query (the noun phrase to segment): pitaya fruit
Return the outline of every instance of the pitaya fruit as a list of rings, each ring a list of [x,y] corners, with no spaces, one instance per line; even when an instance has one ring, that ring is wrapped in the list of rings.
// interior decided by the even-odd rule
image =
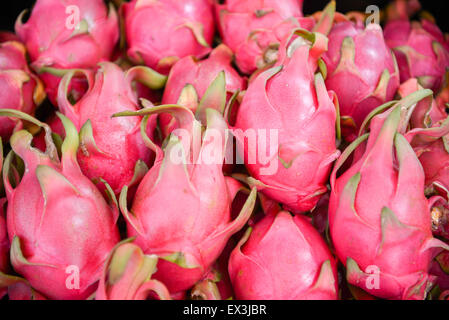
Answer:
[[[232,253],[229,262],[229,272],[235,293],[237,299],[250,300],[338,300],[336,263],[325,243],[319,234],[303,216],[292,216],[289,212],[282,211],[275,215],[268,215],[256,224],[252,231],[251,227]]]
[[[163,300],[171,300],[170,295],[166,287],[160,282],[150,278],[156,270],[156,266],[158,259],[156,255],[145,255],[141,248],[128,240],[125,240],[116,246],[112,251],[103,268],[103,273],[95,297],[96,300],[145,300],[152,295]]]
[[[346,140],[351,142],[357,138],[358,131],[366,116],[377,107],[388,101],[392,100],[399,85],[399,73],[396,61],[390,49],[386,44],[383,35],[382,28],[377,24],[370,24],[365,28],[363,21],[352,22],[348,19],[336,22],[328,35],[329,40],[328,51],[322,56],[327,68],[328,76],[326,80],[326,87],[336,93],[338,97],[342,124],[342,133]]]
[[[314,208],[321,195],[327,192],[326,184],[332,164],[339,154],[336,148],[336,126],[337,112],[334,102],[336,98],[333,92],[327,92],[321,73],[315,74],[318,60],[327,47],[327,38],[319,33],[310,33],[305,30],[297,30],[300,36],[291,42],[285,43],[279,52],[283,54],[276,66],[259,74],[250,84],[237,113],[234,131],[240,151],[243,155],[246,166],[252,177],[248,181],[269,197],[284,204],[286,209],[295,213],[305,212]],[[257,137],[257,149],[255,141]]]
[[[198,58],[202,58],[210,52],[215,29],[212,6],[212,2],[208,0],[186,0],[182,1],[172,0],[132,0],[131,2],[123,4],[121,8],[124,19],[124,25],[128,46],[128,56],[136,63],[143,63],[161,73],[167,74],[175,62],[184,57],[192,55]]]
[[[430,271],[431,274],[436,276],[437,277],[436,284],[437,285],[440,292],[449,290],[449,252],[445,251],[438,255],[433,262]]]
[[[0,292],[7,293],[9,300],[48,300],[43,295],[32,288],[27,280],[19,277],[5,274],[0,271]]]
[[[54,105],[56,105],[57,92],[61,74],[64,70],[55,71],[55,69],[95,68],[98,62],[110,59],[119,38],[118,16],[112,4],[108,8],[103,0],[37,0],[34,6],[29,19],[26,23],[21,22],[25,11],[18,17],[15,28],[16,33],[25,44],[29,52],[33,67],[40,75],[45,84],[47,94]],[[83,83],[74,83],[74,89],[78,92],[83,91]]]
[[[127,209],[127,186],[120,195],[120,206],[128,224],[128,236],[137,238],[135,243],[141,247],[146,254],[156,254],[159,260],[154,278],[164,283],[172,294],[176,294],[192,287],[195,283],[203,278],[222,251],[231,235],[243,227],[251,215],[256,196],[256,189],[252,191],[238,217],[231,221],[231,204],[234,197],[242,187],[236,180],[224,176],[222,170],[228,138],[227,126],[221,114],[215,109],[223,110],[225,101],[225,88],[224,82],[214,95],[223,97],[210,103],[200,103],[204,109],[197,110],[198,116],[207,127],[202,135],[201,125],[190,109],[182,106],[168,105],[145,109],[138,112],[124,112],[116,116],[149,115],[167,112],[177,119],[179,126],[170,136],[163,150],[155,144],[153,146],[156,156],[155,164],[144,177],[137,190],[129,213]],[[221,101],[222,105],[215,105],[216,101]],[[178,201],[173,201],[174,195]]]
[[[4,207],[7,199],[0,199],[0,273],[7,273],[9,270],[9,241],[7,231],[5,216],[4,211]],[[2,170],[3,160],[3,152],[2,141],[0,137],[0,171]],[[6,288],[3,288],[1,279],[0,275],[0,300],[6,293]]]
[[[192,300],[228,300],[232,299],[234,294],[228,271],[228,264],[230,255],[237,243],[234,239],[240,235],[238,234],[244,231],[242,230],[231,238],[226,245],[220,256],[211,268],[202,281],[196,283],[192,289],[190,294]],[[236,197],[232,204],[231,215],[234,213],[234,210],[238,210],[237,215],[246,201],[247,194],[240,192]]]
[[[120,240],[117,225],[118,211],[114,200],[110,206],[92,182],[82,174],[76,159],[79,144],[78,133],[72,123],[63,115],[59,114],[66,131],[66,137],[61,149],[61,161],[59,161],[57,150],[51,138],[51,132],[48,126],[25,114],[14,110],[2,109],[0,115],[20,118],[45,128],[47,135],[47,151],[43,153],[31,146],[33,135],[23,130],[16,132],[11,138],[10,143],[13,150],[6,158],[3,170],[4,185],[8,201],[7,216],[8,235],[11,242],[11,262],[16,272],[24,276],[32,287],[51,299],[84,299],[94,292],[101,273],[101,268],[111,250]],[[25,172],[20,182],[18,172],[13,163],[14,153],[22,159],[25,165]],[[113,200],[115,195],[109,194]]]
[[[371,132],[359,138],[345,150],[337,162],[331,176],[331,194],[329,212],[329,222],[331,238],[338,257],[347,267],[347,279],[350,284],[357,286],[377,297],[388,299],[424,299],[435,279],[428,273],[431,261],[442,248],[449,249],[447,245],[432,236],[430,213],[430,204],[424,194],[424,173],[420,163],[412,148],[404,136],[398,132],[401,120],[401,110],[405,110],[433,93],[429,90],[421,90],[398,102],[387,111],[371,119]],[[337,179],[337,172],[350,155],[361,143],[365,143],[363,155],[355,160],[349,169]]]
[[[449,66],[449,43],[445,38],[443,34],[433,21],[429,20],[427,16],[420,21],[409,21],[409,15],[417,10],[416,2],[409,2],[414,6],[413,10],[402,0],[397,0],[389,12],[389,20],[386,25],[384,30],[384,34],[387,45],[393,50],[398,62],[400,73],[401,82],[404,82],[411,78],[417,78],[422,86],[433,90],[437,93],[443,83],[446,70]]]
[[[236,56],[236,63],[241,72],[247,74],[251,74],[258,69],[267,67],[275,63],[278,58],[278,52],[281,43],[290,33],[292,29],[300,28],[311,29],[315,24],[313,18],[303,18],[302,7],[303,0],[286,0],[282,1],[270,0],[227,0],[222,4],[216,4],[216,14],[220,33],[224,43],[229,46]]]
[[[0,41],[0,108],[8,108],[15,109],[33,115],[36,107],[40,105],[45,98],[44,88],[42,82],[28,68],[26,57],[26,49],[22,43],[7,38],[5,42]],[[7,142],[17,124],[15,119],[4,117],[0,117],[0,138]]]
[[[449,133],[449,120],[448,115],[439,103],[431,97],[429,97],[417,103],[410,116],[410,126],[412,131],[408,132],[407,136],[419,158],[424,170],[425,176],[426,194],[431,195],[439,192],[444,196],[449,197],[449,149],[448,145]],[[405,97],[412,93],[422,89],[417,80],[413,78],[402,84],[398,92],[401,97]]]
[[[80,132],[80,143],[81,147],[78,153],[78,161],[82,171],[89,179],[99,182],[101,178],[109,183],[114,193],[119,194],[123,186],[138,182],[145,172],[145,168],[150,162],[151,152],[145,145],[140,133],[140,118],[136,117],[126,118],[110,118],[113,114],[122,110],[135,111],[140,109],[137,97],[132,88],[132,80],[146,81],[148,85],[155,87],[162,87],[165,83],[165,77],[160,75],[145,67],[138,67],[132,68],[125,73],[115,64],[108,62],[102,62],[95,76],[91,70],[80,71],[88,80],[89,88],[85,95],[73,105],[69,101],[67,95],[68,86],[76,71],[67,73],[61,81],[58,97],[58,104],[60,109],[75,125]],[[156,126],[156,119],[154,116],[148,130],[152,132]]]
[[[227,96],[227,101],[237,92],[244,90],[246,87],[246,80],[241,77],[231,65],[233,54],[231,50],[223,43],[213,50],[208,58],[198,62],[193,56],[189,56],[182,59],[175,64],[170,72],[164,92],[162,104],[177,104],[182,91],[187,84],[193,86],[192,93],[195,97],[194,102],[199,101],[203,96],[210,85],[220,72],[224,71],[225,77]],[[164,138],[167,137],[175,127],[176,121],[168,114],[161,114],[159,121]],[[197,107],[196,102],[192,105],[183,105],[195,112]]]

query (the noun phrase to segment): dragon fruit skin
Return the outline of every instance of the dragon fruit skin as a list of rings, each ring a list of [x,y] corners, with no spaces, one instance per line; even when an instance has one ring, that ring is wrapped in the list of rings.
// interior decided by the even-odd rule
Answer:
[[[384,28],[384,34],[387,45],[392,49],[397,59],[400,72],[401,83],[406,81],[411,78],[417,78],[422,86],[438,92],[443,82],[446,70],[449,66],[449,45],[440,29],[430,20],[423,18],[421,22],[415,21],[409,21],[408,13],[400,13],[396,16],[391,18]]]
[[[104,266],[102,276],[95,297],[96,300],[146,300],[152,293],[163,300],[171,300],[170,295],[166,287],[160,282],[150,278],[155,271],[158,258],[154,255],[145,255],[140,247],[126,240],[117,245],[112,251]]]
[[[239,75],[235,69],[231,66],[233,55],[232,51],[226,46],[221,44],[211,52],[210,56],[206,59],[198,61],[192,56],[185,57],[177,62],[173,67],[170,72],[164,92],[162,104],[176,104],[185,86],[189,84],[193,86],[199,99],[202,98],[209,86],[221,71],[225,71],[227,98],[229,100],[233,94],[246,88],[246,80]],[[176,123],[169,114],[160,114],[159,121],[164,137],[167,137],[173,130]],[[195,112],[196,108],[191,110]],[[190,108],[193,106],[186,106]]]
[[[338,300],[338,291],[336,277],[336,263],[324,241],[318,233],[304,217],[298,215],[293,217],[287,212],[282,211],[275,215],[268,215],[256,224],[253,229],[248,232],[231,254],[229,265],[229,273],[237,299],[246,300]]]
[[[436,283],[441,291],[448,291],[449,293],[449,252],[442,252],[441,254],[437,256],[435,260],[432,262],[432,266],[430,270],[430,274],[431,273],[437,277]]]
[[[401,116],[401,108],[413,105],[423,98],[429,96],[433,93],[427,90],[418,92],[401,101],[389,110],[371,119],[371,132],[365,146],[365,152],[352,166],[337,179],[336,174],[343,163],[360,143],[366,140],[369,134],[363,135],[347,148],[338,161],[331,176],[331,194],[329,212],[329,221],[331,237],[338,257],[347,267],[347,279],[349,283],[358,287],[377,297],[388,299],[424,299],[435,278],[428,274],[430,263],[441,248],[449,249],[446,245],[432,236],[430,216],[430,204],[424,195],[424,172],[412,148],[405,138],[397,132]],[[372,281],[373,277],[378,277],[378,283]]]
[[[303,18],[302,9],[302,0],[289,0],[285,1],[265,0],[259,0],[255,1],[249,0],[226,0],[224,4],[216,4],[216,14],[220,33],[224,43],[229,46],[236,56],[236,63],[241,72],[246,74],[250,74],[259,69],[276,62],[278,55],[277,51],[281,43],[289,34],[292,29],[299,28],[311,29],[314,25],[313,19],[309,18]]]
[[[5,217],[4,208],[7,199],[0,199],[0,273],[5,273],[9,271],[9,250],[10,246],[8,237]],[[2,141],[0,138],[0,171],[2,170],[3,160],[3,152]],[[0,299],[6,294],[6,290],[0,284]]]
[[[432,194],[439,190],[443,196],[449,196],[449,151],[447,147],[449,136],[449,129],[448,116],[440,101],[429,96],[429,98],[422,100],[416,105],[410,118],[410,125],[413,130],[409,135],[413,134],[415,136],[411,140],[414,148],[424,169],[425,179],[426,193]],[[402,98],[412,93],[422,89],[417,79],[411,78],[400,86],[398,93]]]
[[[90,180],[98,181],[102,178],[109,183],[114,193],[119,194],[124,185],[130,185],[139,167],[150,163],[152,153],[145,145],[140,133],[141,119],[137,117],[121,118],[110,118],[113,114],[123,110],[134,111],[139,110],[138,99],[132,88],[132,81],[151,70],[145,67],[138,67],[129,70],[125,73],[115,64],[108,62],[102,62],[95,76],[92,71],[84,71],[85,76],[88,80],[89,89],[83,97],[74,105],[69,102],[67,96],[67,88],[75,72],[67,73],[61,81],[58,97],[58,104],[60,109],[75,125],[80,132],[81,147],[78,153],[78,161],[82,171]],[[149,128],[150,132],[154,131],[157,119],[153,118]]]
[[[15,109],[33,115],[36,107],[40,105],[45,98],[44,88],[41,81],[28,68],[26,57],[26,49],[22,43],[12,40],[0,42],[0,104],[1,108],[8,108]],[[7,142],[18,122],[13,119],[2,117],[0,119],[0,137]]]
[[[155,1],[151,0],[134,0],[121,6],[123,16],[128,46],[128,56],[136,63],[143,63],[160,73],[167,74],[174,63],[181,58],[192,55],[198,58],[202,58],[210,52],[215,29],[212,5],[209,0],[188,0],[184,1],[168,0]]]
[[[14,152],[23,159],[26,169],[20,182],[14,189],[8,178],[12,169],[12,151],[6,158],[3,173],[5,188],[8,200],[7,217],[8,236],[11,242],[11,262],[15,270],[27,279],[32,287],[51,299],[86,299],[96,288],[96,284],[99,280],[102,266],[112,248],[120,241],[116,221],[119,209],[108,204],[93,183],[82,174],[76,160],[76,154],[79,143],[77,130],[66,117],[59,115],[65,126],[67,136],[62,146],[62,156],[59,162],[55,146],[51,139],[51,132],[48,126],[30,117],[8,109],[0,111],[3,116],[16,116],[44,127],[47,133],[47,152],[43,153],[31,147],[32,135],[23,130],[16,132],[11,138],[11,146]],[[72,273],[75,278],[79,276],[79,286],[68,278]],[[78,267],[79,274],[75,274]]]
[[[286,210],[296,213],[309,211],[315,206],[321,195],[327,191],[326,185],[332,164],[339,154],[336,148],[336,110],[333,100],[335,94],[327,91],[321,74],[314,75],[319,57],[326,49],[326,38],[319,33],[311,34],[304,32],[315,39],[313,46],[301,43],[302,37],[293,41],[288,50],[291,56],[285,55],[286,49],[279,50],[284,55],[276,66],[260,74],[251,82],[238,110],[234,131],[240,153],[244,155],[245,164],[252,177],[251,181],[265,195],[285,205]],[[243,135],[248,130],[254,132],[258,130],[267,130],[266,136],[273,130],[278,130],[278,141],[268,141],[266,149],[258,152],[253,144],[245,143]],[[277,171],[272,174],[265,174],[264,169],[277,163]],[[267,153],[269,149],[269,163],[263,163],[260,156],[261,152]]]
[[[7,233],[5,214],[4,211],[5,199],[0,199],[0,272],[7,272],[9,267],[9,241]]]
[[[328,51],[322,56],[328,70],[328,76],[326,80],[326,87],[336,93],[338,97],[342,122],[342,133],[346,140],[351,141],[355,140],[360,126],[368,114],[376,108],[388,101],[392,100],[399,85],[399,71],[392,52],[386,44],[383,35],[382,28],[376,24],[370,24],[365,28],[363,24],[350,21],[343,21],[335,24],[328,35],[329,40]]]
[[[256,196],[256,189],[252,191],[238,217],[231,221],[231,204],[234,197],[242,187],[236,180],[224,176],[222,171],[226,138],[227,125],[220,113],[213,109],[206,108],[207,128],[201,141],[196,140],[201,136],[201,125],[187,107],[174,105],[165,105],[141,111],[137,113],[122,113],[121,116],[146,115],[168,112],[177,119],[181,129],[186,133],[180,137],[172,133],[163,151],[156,145],[153,146],[156,156],[155,163],[145,176],[137,190],[129,213],[126,204],[126,186],[120,196],[120,206],[128,224],[128,237],[136,237],[135,244],[139,245],[146,254],[156,254],[159,260],[154,278],[164,283],[173,295],[190,288],[205,276],[224,248],[229,238],[244,226],[251,214]],[[217,157],[212,161],[204,159],[207,154],[214,153]],[[173,162],[172,158],[179,154],[183,149],[182,158]],[[221,92],[224,101],[225,91],[224,84]],[[211,135],[219,135],[220,137],[211,139]],[[175,195],[178,201],[172,201]]]
[[[30,55],[32,66],[40,75],[45,84],[46,91],[52,103],[56,106],[56,99],[60,76],[47,72],[51,69],[95,68],[98,62],[109,60],[118,41],[119,34],[118,16],[112,4],[108,8],[103,0],[38,0],[34,6],[29,19],[26,23],[22,23],[23,12],[18,18],[15,28],[17,34],[26,46]],[[79,11],[79,20],[78,29],[75,22],[76,17],[75,8]],[[78,90],[82,90],[83,84],[81,83],[76,86]]]

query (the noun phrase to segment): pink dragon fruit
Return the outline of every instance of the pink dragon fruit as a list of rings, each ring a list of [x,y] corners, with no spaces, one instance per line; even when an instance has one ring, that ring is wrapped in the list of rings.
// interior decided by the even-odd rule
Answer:
[[[158,259],[156,255],[145,255],[140,247],[126,240],[116,246],[112,251],[104,266],[102,276],[95,297],[96,300],[147,300],[148,297],[154,296],[164,300],[171,300],[170,295],[166,287],[160,282],[150,278],[156,270],[156,266]]]
[[[9,270],[9,241],[7,233],[6,220],[5,221],[4,207],[7,199],[0,199],[0,273],[7,273]],[[2,141],[0,137],[0,172],[3,164],[3,152]],[[6,293],[6,291],[1,284],[1,275],[0,277],[0,300]]]
[[[154,143],[153,150],[156,154],[155,164],[144,177],[137,190],[130,213],[127,209],[127,187],[124,188],[120,197],[120,206],[128,224],[128,236],[137,238],[135,243],[141,247],[146,254],[156,254],[159,260],[154,278],[164,283],[172,294],[176,294],[192,287],[195,283],[203,278],[222,251],[231,235],[241,229],[250,217],[256,199],[256,189],[252,191],[238,217],[231,221],[231,204],[235,196],[242,187],[236,180],[223,175],[222,169],[228,137],[227,126],[222,116],[217,110],[223,110],[226,94],[224,82],[221,86],[214,95],[223,97],[212,102],[221,101],[222,106],[201,102],[203,110],[197,110],[197,114],[207,127],[202,135],[201,125],[189,108],[175,105],[166,105],[142,110],[138,112],[124,112],[115,116],[129,116],[157,114],[167,112],[177,119],[179,126],[170,136],[163,150]],[[170,200],[175,194],[177,201]]]
[[[45,84],[47,93],[53,104],[56,104],[57,91],[62,70],[57,71],[53,69],[95,68],[98,62],[110,59],[119,37],[118,16],[112,4],[108,8],[102,0],[38,0],[34,6],[30,18],[26,23],[21,22],[25,11],[20,15],[15,26],[16,33],[25,44],[29,52],[33,68],[40,73],[41,78]],[[74,83],[74,90],[83,92],[83,83]]]
[[[4,185],[8,201],[7,216],[8,235],[11,242],[11,262],[16,272],[24,276],[32,287],[51,299],[84,299],[94,292],[101,273],[101,268],[109,253],[119,240],[117,224],[118,210],[114,200],[110,206],[91,181],[82,174],[76,159],[79,144],[78,133],[72,123],[63,115],[59,114],[66,131],[66,136],[61,149],[61,161],[59,161],[57,150],[51,138],[51,131],[48,126],[23,113],[9,109],[2,109],[0,115],[20,118],[44,128],[47,134],[47,149],[44,154],[31,146],[33,135],[23,130],[16,132],[11,138],[10,144],[14,152],[9,153],[5,161],[3,172]],[[24,160],[25,173],[19,182],[17,170],[13,163],[14,153]]]
[[[425,172],[425,176],[426,194],[432,195],[438,191],[449,198],[449,150],[447,146],[449,137],[449,118],[443,107],[435,100],[431,97],[428,98],[420,101],[412,111],[410,118],[410,125],[413,130],[407,133],[408,140],[412,142],[414,149],[417,154]],[[398,92],[401,97],[405,97],[421,89],[417,79],[412,78],[402,84]]]
[[[256,224],[252,231],[251,227],[231,254],[229,265],[229,273],[237,299],[250,300],[334,300],[338,298],[336,263],[325,243],[318,233],[304,217],[299,215],[292,217],[290,213],[283,211],[275,215],[268,215]]]
[[[278,57],[278,50],[285,37],[288,37],[292,29],[299,28],[311,29],[314,25],[314,20],[311,18],[303,18],[302,9],[302,4],[303,0],[288,0],[284,1],[268,0],[226,0],[224,4],[216,4],[216,10],[217,20],[219,20],[219,30],[224,43],[235,53],[237,65],[242,73],[251,74],[258,69],[271,65],[277,61]]]
[[[331,176],[331,195],[329,211],[329,221],[331,237],[338,257],[346,266],[348,282],[378,297],[388,299],[423,299],[432,286],[435,279],[428,273],[431,261],[442,248],[449,249],[447,245],[433,237],[430,216],[430,203],[424,195],[424,172],[412,148],[404,136],[398,132],[401,120],[401,110],[405,110],[433,93],[429,90],[423,90],[414,93],[394,105],[391,109],[371,119],[370,133],[362,136],[347,148],[337,162]],[[337,172],[350,155],[362,142],[364,149],[363,156],[353,162],[352,166],[337,179]]]
[[[189,56],[182,59],[175,64],[171,70],[168,78],[162,101],[162,104],[176,104],[185,86],[189,84],[193,86],[194,92],[197,96],[197,100],[202,98],[209,86],[221,71],[224,71],[226,80],[227,101],[231,98],[233,94],[246,88],[246,82],[236,71],[231,65],[233,54],[231,50],[226,46],[221,44],[211,52],[209,58],[198,62],[193,56]],[[175,121],[169,114],[160,114],[160,124],[164,137],[167,137],[175,127]],[[195,113],[197,105],[186,105],[185,106],[191,108]]]
[[[0,272],[7,272],[9,267],[9,241],[7,233],[6,223],[4,211],[5,203],[6,203],[5,199],[0,199]],[[1,164],[0,167],[1,169]]]
[[[48,300],[43,295],[32,288],[27,280],[19,277],[5,274],[0,271],[0,292],[3,290],[8,296],[9,300]]]
[[[430,271],[430,273],[436,276],[437,277],[436,284],[437,285],[439,290],[442,291],[449,291],[449,252],[445,251],[438,255],[433,262]]]
[[[15,109],[33,115],[36,107],[40,105],[45,98],[44,88],[41,82],[28,68],[26,57],[26,49],[22,43],[6,38],[9,41],[0,42],[0,104],[1,108],[8,108]],[[0,138],[7,142],[17,124],[16,120],[5,117],[0,117]]]
[[[181,58],[192,55],[200,59],[210,52],[215,29],[212,5],[210,0],[186,0],[182,1],[170,0],[134,0],[129,3],[123,4],[121,8],[123,14],[128,48],[128,56],[136,63],[143,63],[161,73],[167,74],[174,63]]]
[[[196,284],[191,291],[191,296],[192,300],[228,300],[233,298],[233,290],[228,271],[228,264],[230,255],[237,243],[234,239],[244,230],[242,230],[229,240],[221,254],[202,281],[196,283]],[[247,195],[242,192],[240,192],[236,197],[232,204],[231,215],[234,213],[234,209],[238,209],[238,213],[246,201]]]
[[[332,164],[339,154],[336,148],[336,109],[333,101],[336,97],[333,93],[327,91],[321,74],[314,75],[318,60],[327,47],[327,38],[319,33],[310,33],[304,30],[299,30],[300,37],[283,45],[280,51],[282,57],[276,66],[259,74],[251,83],[238,110],[234,131],[240,151],[244,156],[245,164],[251,175],[249,183],[269,197],[284,204],[286,208],[294,213],[306,212],[314,208],[321,195],[327,191],[326,185]],[[312,40],[311,47],[306,41]],[[257,136],[257,149],[255,141]]]
[[[73,71],[66,74],[61,81],[58,96],[58,104],[60,109],[75,125],[80,132],[80,139],[81,147],[78,153],[78,159],[82,172],[91,180],[100,182],[101,178],[109,183],[114,193],[119,194],[124,185],[129,185],[137,182],[145,172],[141,172],[150,161],[151,152],[146,146],[140,134],[140,119],[136,117],[128,118],[111,118],[111,115],[122,110],[135,111],[139,110],[138,99],[132,88],[132,80],[146,81],[147,85],[161,87],[165,84],[165,77],[160,75],[145,67],[138,67],[132,68],[125,73],[115,64],[108,62],[102,62],[95,77],[93,71],[81,71],[88,80],[89,88],[85,95],[73,106],[69,101],[67,95],[68,86],[77,71]],[[156,119],[154,116],[148,130],[151,134],[156,125]]]
[[[335,23],[328,36],[329,40],[329,50],[322,56],[327,67],[328,75],[325,87],[336,92],[339,101],[342,124],[342,135],[350,142],[356,139],[358,131],[366,116],[377,107],[388,101],[392,100],[399,85],[399,72],[394,56],[384,40],[382,29],[378,24],[369,24],[365,29],[363,21],[352,22],[348,20]]]
[[[443,83],[444,77],[446,70],[449,66],[449,42],[447,42],[443,34],[433,21],[425,18],[420,22],[416,21],[409,21],[410,14],[414,13],[418,8],[415,1],[409,2],[414,6],[412,10],[404,0],[397,0],[389,12],[389,22],[385,25],[384,34],[387,45],[394,51],[398,62],[400,73],[401,82],[404,82],[411,78],[417,78],[423,87],[438,91]]]

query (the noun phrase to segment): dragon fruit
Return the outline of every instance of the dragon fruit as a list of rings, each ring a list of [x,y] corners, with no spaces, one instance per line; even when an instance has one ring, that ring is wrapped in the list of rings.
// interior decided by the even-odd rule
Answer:
[[[275,215],[268,215],[256,224],[253,230],[249,228],[246,234],[232,253],[229,262],[229,273],[237,299],[250,300],[334,300],[338,298],[336,263],[324,241],[318,233],[304,217],[298,215],[293,217],[290,213],[282,211]]]
[[[423,299],[436,280],[428,272],[432,259],[443,249],[449,249],[447,245],[432,236],[430,213],[431,204],[424,195],[424,173],[420,163],[412,148],[404,136],[399,133],[401,118],[401,110],[405,110],[422,99],[432,95],[431,90],[421,90],[398,102],[385,112],[371,118],[370,133],[363,135],[347,148],[337,162],[331,176],[331,194],[329,210],[329,223],[331,236],[338,258],[346,265],[348,282],[378,297],[388,299]],[[363,146],[363,155],[359,158],[337,179],[337,173],[347,159],[358,146]]]
[[[89,179],[99,182],[101,178],[109,183],[114,193],[119,194],[124,185],[130,186],[131,182],[137,183],[145,171],[146,164],[150,163],[151,152],[146,146],[140,134],[140,119],[136,117],[130,118],[111,118],[111,115],[122,110],[135,111],[139,110],[138,99],[132,88],[132,80],[146,81],[149,86],[156,87],[162,87],[165,83],[165,77],[160,75],[145,67],[134,67],[123,73],[119,67],[109,62],[102,62],[95,76],[91,70],[79,71],[88,79],[89,89],[83,97],[72,106],[67,96],[68,87],[73,77],[78,72],[73,71],[66,74],[61,81],[58,97],[58,104],[61,112],[71,120],[80,132],[80,141],[81,147],[78,153],[78,161],[82,171]],[[153,132],[156,125],[156,118],[154,117],[148,131]]]
[[[222,97],[215,100],[203,99],[200,104],[203,108],[197,110],[197,115],[200,120],[196,120],[191,110],[185,107],[176,105],[166,105],[142,110],[138,112],[124,112],[115,116],[125,116],[146,115],[159,114],[165,112],[170,113],[178,122],[179,128],[171,134],[163,150],[153,143],[153,151],[157,154],[154,165],[145,176],[137,190],[129,213],[127,207],[127,186],[123,189],[120,199],[121,210],[127,220],[129,237],[136,237],[135,243],[141,247],[146,254],[156,254],[159,260],[154,278],[164,283],[173,295],[190,288],[204,277],[223,250],[229,238],[243,227],[251,215],[256,196],[254,188],[238,216],[231,222],[231,202],[242,187],[235,179],[224,176],[222,170],[228,138],[227,126],[222,116],[217,110],[223,110],[225,102],[226,90],[223,82],[221,87],[215,87],[212,95]],[[202,135],[202,124],[208,126]],[[215,105],[219,100],[222,105]],[[176,195],[176,201],[171,200]]]
[[[141,248],[128,240],[125,240],[116,246],[111,253],[105,264],[100,282],[95,297],[96,300],[145,300],[153,295],[163,300],[171,300],[170,295],[166,287],[160,282],[150,278],[156,270],[156,266],[158,259],[156,255],[145,255]]]
[[[43,295],[32,288],[27,280],[16,276],[4,274],[5,273],[0,272],[0,292],[7,293],[9,300],[48,300]],[[1,293],[0,296],[1,299]]]
[[[26,57],[26,49],[23,44],[7,37],[3,37],[8,41],[0,42],[0,104],[1,108],[8,108],[15,109],[33,115],[36,107],[40,105],[45,98],[44,88],[41,81],[28,68]],[[0,138],[7,142],[17,124],[17,120],[1,116],[0,121]]]
[[[352,22],[348,19],[335,23],[328,36],[329,40],[328,51],[322,56],[327,67],[328,75],[325,86],[337,94],[340,108],[343,136],[350,142],[356,139],[358,131],[366,116],[377,107],[388,101],[392,100],[399,85],[399,74],[398,67],[390,48],[386,45],[381,27],[377,24],[369,24],[365,29],[363,21]]]
[[[6,220],[5,221],[4,207],[7,199],[0,199],[0,273],[5,273],[9,271],[9,241],[7,233]],[[2,141],[0,138],[0,172],[3,164],[3,152]],[[6,291],[1,284],[1,275],[0,277],[0,300],[6,293]]]
[[[321,195],[327,191],[326,185],[332,164],[339,154],[336,148],[336,124],[337,112],[334,102],[336,98],[333,92],[327,92],[321,73],[314,75],[320,55],[327,49],[327,38],[319,33],[311,33],[301,29],[296,32],[301,35],[292,41],[285,42],[280,51],[281,55],[280,60],[276,66],[261,73],[251,82],[239,108],[233,133],[236,137],[239,150],[243,155],[246,166],[252,177],[248,182],[269,197],[284,204],[286,209],[295,213],[305,212],[314,208]],[[257,137],[258,149],[254,142],[244,143],[252,135]],[[310,40],[312,45],[306,42]]]
[[[221,44],[211,52],[209,58],[198,62],[193,56],[189,56],[182,59],[175,64],[171,70],[168,78],[162,101],[162,104],[176,104],[185,86],[189,84],[193,86],[194,95],[197,96],[197,100],[202,98],[209,86],[220,72],[224,71],[225,75],[227,96],[227,101],[231,98],[233,94],[246,88],[246,81],[235,71],[231,65],[233,54],[231,50],[226,46]],[[161,114],[159,121],[164,137],[167,137],[175,127],[175,120],[168,114]],[[194,113],[198,104],[194,103],[193,105],[184,105],[191,108]]]
[[[418,9],[416,1],[411,1],[408,3],[403,0],[397,0],[389,10],[389,20],[386,25],[384,30],[384,34],[387,45],[393,50],[398,62],[400,73],[401,82],[404,82],[411,78],[417,78],[422,86],[433,90],[437,93],[443,83],[446,70],[449,66],[449,43],[435,23],[427,18],[423,18],[421,22],[409,20],[409,16]]]
[[[66,131],[66,137],[61,148],[61,161],[59,159],[56,147],[51,139],[51,131],[47,125],[23,113],[9,109],[2,109],[0,115],[20,118],[44,128],[47,134],[47,149],[45,153],[31,147],[32,135],[24,130],[16,132],[11,138],[10,143],[13,150],[6,158],[3,170],[4,185],[8,201],[7,216],[8,235],[11,242],[11,262],[16,272],[25,277],[33,288],[52,299],[84,299],[94,292],[101,273],[101,268],[111,250],[120,240],[117,226],[118,210],[113,200],[110,206],[92,182],[82,174],[76,159],[79,144],[78,133],[72,123],[63,115],[59,114]],[[15,152],[25,162],[25,172],[20,182],[16,167],[13,162]],[[110,193],[111,200],[116,199]]]
[[[424,169],[425,175],[426,194],[432,195],[438,192],[443,193],[444,196],[449,197],[449,150],[447,146],[449,135],[449,118],[443,107],[433,97],[429,97],[420,101],[415,107],[410,117],[410,124],[412,131],[408,132],[407,136],[415,150]],[[402,84],[398,92],[401,97],[405,97],[408,95],[421,89],[417,79],[412,78]]]
[[[25,11],[18,18],[15,28],[17,34],[27,47],[32,62],[32,66],[40,75],[45,84],[47,93],[52,103],[56,105],[57,92],[61,74],[64,70],[78,68],[95,68],[98,62],[110,59],[119,38],[118,16],[112,4],[108,8],[102,0],[38,0],[34,6],[30,18],[26,23],[21,22]],[[83,92],[84,83],[74,83],[74,91]],[[58,71],[54,69],[64,69]]]
[[[128,56],[136,63],[143,63],[161,73],[167,74],[175,62],[184,57],[192,55],[198,58],[202,58],[210,52],[215,29],[212,5],[210,0],[187,0],[183,1],[169,0],[134,0],[122,5],[121,9],[124,19],[124,24],[128,46]]]
[[[436,284],[437,285],[439,290],[442,291],[448,291],[449,293],[449,252],[445,251],[438,255],[433,262],[430,270],[431,271],[429,272],[437,277]]]
[[[303,0],[288,0],[284,1],[268,0],[226,0],[224,4],[216,4],[216,14],[220,33],[224,43],[229,46],[236,56],[236,63],[241,72],[247,74],[251,74],[258,69],[269,66],[276,62],[278,58],[278,50],[283,39],[289,36],[291,30],[297,28],[311,29],[315,24],[313,18],[303,18],[302,9],[302,4]]]

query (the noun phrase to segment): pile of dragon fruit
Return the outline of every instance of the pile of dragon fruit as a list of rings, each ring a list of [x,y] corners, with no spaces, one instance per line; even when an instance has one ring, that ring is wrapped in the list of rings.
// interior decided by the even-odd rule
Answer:
[[[303,0],[142,0],[120,1],[86,0],[40,0],[16,19],[15,32],[0,32],[0,168],[0,298],[12,300],[73,299],[120,300],[425,300],[449,300],[449,37],[445,36],[430,13],[423,11],[418,0],[395,0],[378,12],[338,12],[335,0],[311,16],[303,15]]]

